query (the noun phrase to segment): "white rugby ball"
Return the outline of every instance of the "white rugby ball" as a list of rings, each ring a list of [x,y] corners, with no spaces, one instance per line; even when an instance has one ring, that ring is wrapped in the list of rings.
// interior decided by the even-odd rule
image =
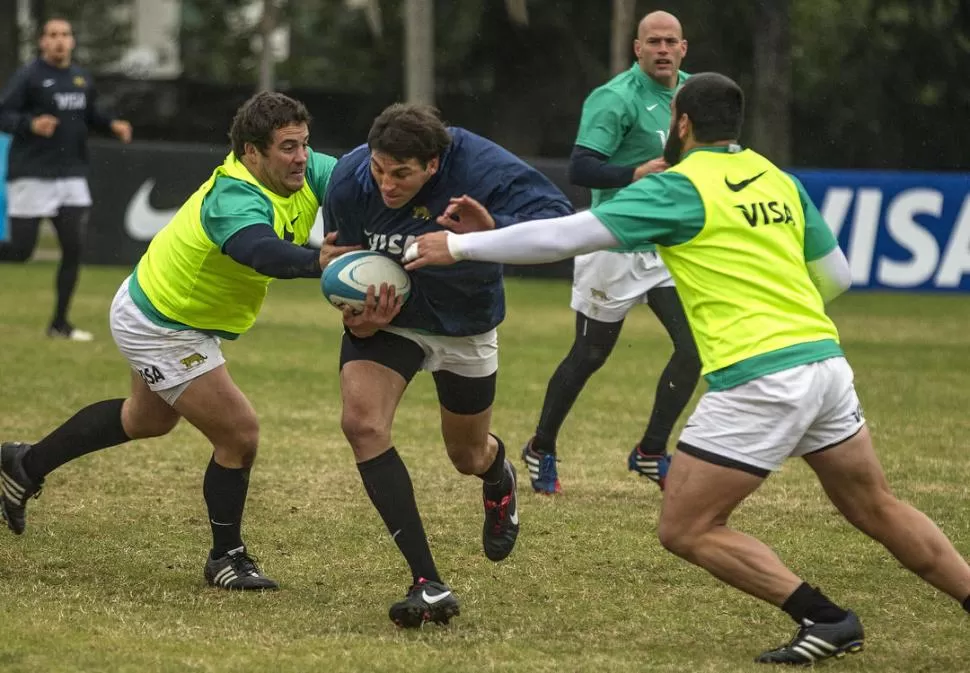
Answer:
[[[410,277],[400,264],[377,252],[364,250],[348,252],[332,260],[324,270],[321,277],[321,289],[326,299],[338,309],[348,305],[358,311],[363,309],[368,287],[374,285],[378,296],[382,282],[395,287],[396,296],[406,299],[411,290]]]

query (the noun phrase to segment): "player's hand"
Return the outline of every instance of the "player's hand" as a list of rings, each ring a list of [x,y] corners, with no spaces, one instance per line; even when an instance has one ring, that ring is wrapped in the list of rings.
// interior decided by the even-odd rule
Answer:
[[[449,232],[434,232],[419,236],[406,250],[402,261],[405,262],[404,269],[411,271],[428,265],[444,266],[453,264],[457,261],[450,251],[448,244]]]
[[[36,135],[47,138],[52,137],[59,123],[59,119],[53,115],[47,114],[42,114],[33,118],[30,123],[30,130]]]
[[[363,310],[355,313],[354,309],[348,306],[342,308],[344,325],[356,336],[360,338],[366,338],[371,336],[381,328],[387,326],[400,311],[403,299],[396,296],[396,288],[392,285],[381,283],[379,295],[374,285],[369,286]]]
[[[436,222],[441,226],[460,234],[470,232],[491,230],[495,228],[495,221],[483,205],[468,195],[451,198],[443,214],[437,217]]]
[[[113,120],[110,125],[112,133],[123,143],[127,144],[131,142],[133,133],[131,124],[127,121],[123,120]]]
[[[347,246],[340,246],[334,245],[338,236],[337,232],[331,232],[325,235],[324,241],[320,251],[319,261],[321,270],[326,268],[334,259],[345,253],[361,249],[361,245]]]
[[[669,164],[662,158],[656,158],[639,165],[635,170],[633,177],[633,181],[636,181],[649,174],[663,172],[669,168]]]

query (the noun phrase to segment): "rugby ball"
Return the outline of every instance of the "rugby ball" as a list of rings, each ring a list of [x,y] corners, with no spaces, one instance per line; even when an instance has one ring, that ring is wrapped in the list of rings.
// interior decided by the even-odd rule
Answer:
[[[395,286],[396,295],[406,300],[411,290],[410,277],[400,264],[377,252],[365,250],[348,252],[332,260],[324,270],[321,277],[321,289],[326,299],[338,309],[348,305],[358,311],[363,309],[368,287],[373,284],[379,296],[381,283]]]

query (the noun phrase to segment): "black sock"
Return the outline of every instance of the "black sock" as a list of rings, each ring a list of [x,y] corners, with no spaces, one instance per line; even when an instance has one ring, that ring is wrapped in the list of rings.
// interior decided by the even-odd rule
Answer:
[[[701,364],[692,334],[676,289],[672,287],[661,287],[648,291],[648,304],[668,333],[674,346],[674,351],[657,384],[653,408],[649,422],[639,446],[641,453],[652,455],[664,454],[675,423],[689,402],[699,379]]]
[[[577,311],[574,343],[570,351],[557,368],[548,385],[539,421],[532,444],[533,450],[542,453],[555,454],[558,433],[569,412],[589,378],[605,363],[619,336],[623,321],[608,323],[594,320]]]
[[[501,496],[508,490],[508,485],[503,483],[505,476],[505,465],[506,455],[504,442],[496,435],[492,434],[498,444],[495,459],[487,470],[477,476],[484,481],[486,494],[491,500]]]
[[[831,623],[840,621],[847,616],[847,612],[829,600],[819,589],[811,587],[808,583],[803,582],[786,600],[781,607],[797,624],[802,625],[804,618],[817,623]]]
[[[217,558],[236,548],[243,546],[241,535],[241,523],[248,490],[251,468],[227,468],[215,463],[214,455],[210,460],[204,476],[203,493],[207,508],[213,539],[212,557]]]
[[[962,605],[963,609],[969,613],[970,613],[970,596],[968,596],[962,603]]]
[[[70,325],[67,319],[69,307],[77,285],[81,260],[83,237],[90,209],[86,207],[62,206],[58,214],[50,220],[57,234],[61,250],[61,257],[55,279],[56,299],[55,312],[51,322],[51,327],[65,329]]]
[[[366,491],[410,568],[415,585],[422,578],[441,583],[429,546],[417,507],[410,477],[406,467],[395,448],[391,447],[379,456],[357,464]]]
[[[28,476],[35,481],[39,481],[56,468],[74,459],[94,451],[124,443],[130,440],[124,430],[121,419],[121,411],[124,399],[112,399],[98,402],[82,409],[59,427],[35,444],[24,454],[23,467]]]

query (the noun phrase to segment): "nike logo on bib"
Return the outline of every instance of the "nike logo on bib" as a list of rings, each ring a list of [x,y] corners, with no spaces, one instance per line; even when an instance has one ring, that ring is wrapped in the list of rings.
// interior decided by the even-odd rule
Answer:
[[[732,192],[739,192],[764,175],[767,171],[762,171],[762,172],[749,178],[739,181],[741,182],[734,183],[730,182],[725,176],[724,180],[725,184]]]

